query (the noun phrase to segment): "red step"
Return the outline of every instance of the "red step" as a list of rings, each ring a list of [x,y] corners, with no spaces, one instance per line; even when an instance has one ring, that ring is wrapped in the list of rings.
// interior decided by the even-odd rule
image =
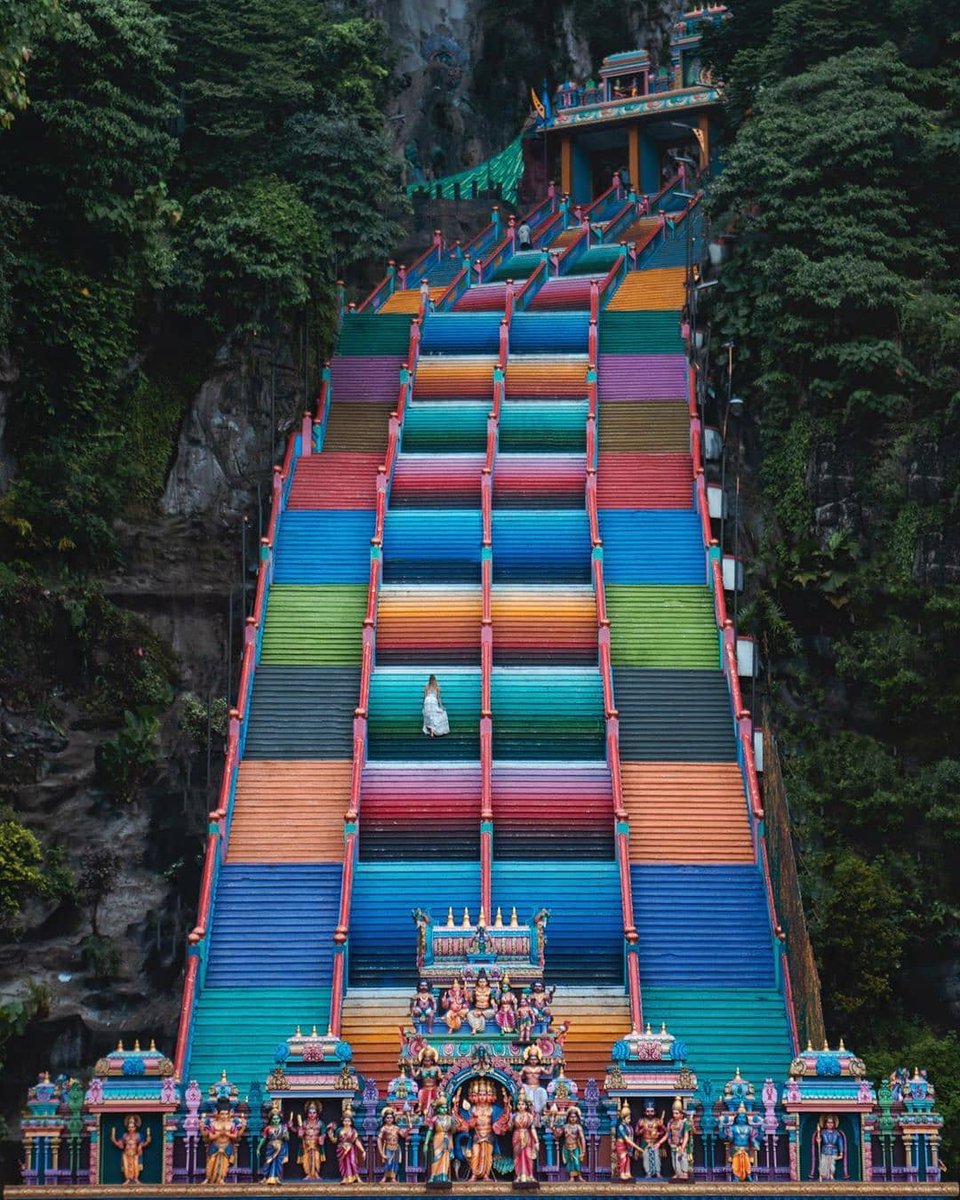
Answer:
[[[289,510],[301,510],[376,509],[376,480],[378,468],[383,460],[383,455],[372,453],[334,452],[298,458],[287,504]]]
[[[652,454],[610,452],[599,454],[597,481],[597,501],[599,509],[661,509],[668,508],[689,509],[692,505],[692,460],[690,455],[682,453]]]

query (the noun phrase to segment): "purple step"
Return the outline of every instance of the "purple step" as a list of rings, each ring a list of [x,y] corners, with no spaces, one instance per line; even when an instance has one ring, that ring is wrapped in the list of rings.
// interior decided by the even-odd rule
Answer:
[[[379,403],[396,401],[399,389],[399,373],[404,361],[402,356],[337,355],[333,360],[331,366],[332,395],[335,402],[364,402]]]
[[[605,401],[669,400],[684,399],[687,395],[687,364],[685,356],[677,354],[601,354],[599,356],[599,400]]]

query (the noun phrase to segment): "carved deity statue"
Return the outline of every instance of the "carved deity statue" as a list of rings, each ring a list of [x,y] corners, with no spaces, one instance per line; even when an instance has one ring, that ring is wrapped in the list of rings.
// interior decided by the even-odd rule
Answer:
[[[502,984],[497,1010],[494,1018],[498,1027],[502,1033],[511,1034],[517,1030],[517,998],[511,987],[508,976],[504,976]]]
[[[359,1170],[366,1158],[366,1151],[361,1137],[354,1125],[352,1113],[349,1109],[342,1116],[341,1125],[338,1130],[332,1123],[328,1126],[328,1134],[335,1143],[341,1184],[356,1184],[360,1182]]]
[[[469,1009],[468,999],[461,980],[458,976],[453,981],[450,987],[442,996],[441,1005],[444,1011],[443,1020],[452,1034],[458,1032],[466,1019]]]
[[[520,1074],[523,1090],[535,1113],[538,1117],[543,1111],[547,1103],[548,1097],[547,1092],[543,1085],[544,1072],[539,1049],[536,1045],[530,1045],[524,1054],[524,1064],[520,1070]]]
[[[470,1083],[467,1099],[461,1101],[459,1106],[467,1115],[457,1115],[458,1128],[471,1132],[470,1161],[471,1171],[470,1182],[491,1181],[492,1177],[494,1146],[494,1134],[507,1131],[510,1121],[509,1110],[505,1111],[498,1120],[494,1120],[493,1112],[497,1097],[495,1085],[490,1080],[476,1079]]]
[[[819,1121],[813,1136],[813,1167],[811,1179],[817,1172],[820,1182],[832,1182],[836,1180],[837,1162],[846,1163],[846,1137],[840,1130],[838,1120],[834,1115],[829,1115]]]
[[[306,1107],[305,1117],[297,1117],[297,1132],[300,1139],[300,1153],[297,1160],[304,1173],[304,1180],[315,1181],[322,1179],[322,1170],[325,1159],[324,1146],[326,1131],[317,1104],[311,1100]]]
[[[441,1075],[441,1071],[437,1064],[438,1060],[436,1051],[428,1046],[422,1050],[419,1057],[418,1090],[418,1103],[421,1114],[427,1118],[431,1115]]]
[[[143,1153],[145,1148],[151,1144],[152,1136],[150,1130],[144,1136],[139,1132],[141,1125],[141,1118],[136,1115],[130,1115],[125,1118],[123,1135],[118,1139],[115,1128],[111,1128],[111,1143],[121,1151],[121,1171],[125,1183],[139,1184],[143,1166]]]
[[[467,1020],[473,1033],[481,1033],[485,1030],[487,1020],[493,1017],[495,1012],[492,989],[485,970],[481,968],[474,985],[470,1008],[467,1014]]]
[[[759,1133],[751,1123],[744,1104],[740,1103],[733,1122],[724,1132],[724,1136],[730,1144],[729,1153],[730,1168],[733,1177],[742,1182],[753,1179],[753,1171],[756,1164]]]
[[[636,1126],[636,1135],[640,1148],[640,1157],[645,1176],[649,1178],[661,1178],[661,1158],[662,1148],[666,1139],[666,1128],[662,1119],[656,1116],[654,1104],[648,1101],[644,1107],[644,1114]]]
[[[436,1014],[436,1002],[427,980],[421,980],[416,993],[410,1003],[410,1015],[415,1028],[419,1034],[432,1033]]]
[[[536,1116],[522,1090],[517,1101],[516,1111],[511,1118],[513,1159],[514,1163],[515,1182],[519,1184],[536,1183],[536,1167],[539,1150],[539,1140],[536,1128]]]
[[[381,1124],[377,1136],[377,1149],[384,1167],[384,1171],[381,1183],[397,1182],[402,1164],[402,1140],[406,1135],[406,1130],[397,1124],[395,1109],[388,1105],[381,1113]]]
[[[430,1128],[425,1144],[425,1150],[428,1182],[433,1184],[450,1183],[453,1151],[453,1137],[456,1124],[455,1118],[449,1113],[445,1098],[441,1095],[437,1100],[434,1113],[427,1122]]]
[[[586,1155],[586,1141],[581,1119],[580,1109],[573,1104],[567,1109],[565,1122],[560,1130],[561,1146],[561,1163],[566,1170],[570,1180],[582,1180],[583,1162]]]
[[[671,1155],[673,1178],[680,1181],[689,1180],[692,1152],[692,1125],[685,1113],[682,1101],[678,1097],[673,1103],[671,1116],[666,1126],[666,1143]]]
[[[634,1139],[633,1134],[632,1114],[628,1103],[624,1102],[619,1112],[617,1121],[614,1128],[613,1141],[614,1160],[613,1169],[621,1182],[633,1182],[631,1159],[639,1153],[639,1147]]]
[[[221,1184],[225,1182],[230,1168],[235,1164],[237,1144],[246,1127],[246,1120],[242,1115],[238,1116],[231,1111],[229,1098],[221,1097],[217,1101],[216,1112],[205,1117],[201,1129],[201,1136],[207,1148],[205,1182],[211,1184]]]
[[[261,1159],[261,1174],[265,1184],[277,1186],[281,1183],[284,1167],[288,1160],[289,1150],[289,1130],[283,1123],[280,1111],[275,1108],[271,1113],[257,1146],[257,1152]]]

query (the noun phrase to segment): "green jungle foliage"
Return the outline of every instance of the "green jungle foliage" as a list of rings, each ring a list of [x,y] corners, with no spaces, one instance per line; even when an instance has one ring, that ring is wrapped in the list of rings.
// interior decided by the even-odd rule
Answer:
[[[715,226],[735,234],[712,316],[716,331],[737,341],[736,389],[747,397],[746,449],[760,492],[752,599],[744,615],[765,642],[773,676],[773,700],[814,946],[821,972],[828,1029],[859,1048],[875,1071],[922,1060],[936,1076],[947,1118],[945,1152],[955,1167],[960,1144],[957,1042],[944,1006],[960,953],[960,878],[954,866],[960,833],[960,658],[960,542],[956,534],[960,484],[960,159],[960,5],[891,0],[868,6],[848,0],[744,0],[711,43],[708,54],[727,91],[724,169],[709,190]]]
[[[84,568],[116,559],[115,519],[131,506],[156,501],[187,403],[223,342],[264,326],[275,330],[305,322],[328,334],[334,323],[334,282],[356,262],[383,255],[400,235],[394,216],[404,210],[399,168],[383,132],[381,111],[390,83],[387,38],[382,25],[333,0],[290,0],[238,5],[231,0],[71,0],[61,15],[54,0],[0,0],[0,126],[0,258],[0,355],[7,356],[16,378],[5,441],[17,464],[14,484],[0,502],[0,550],[5,556]]]

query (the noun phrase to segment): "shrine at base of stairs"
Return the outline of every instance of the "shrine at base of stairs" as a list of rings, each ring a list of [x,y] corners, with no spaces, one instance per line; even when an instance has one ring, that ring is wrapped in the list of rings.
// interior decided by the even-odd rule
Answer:
[[[42,1076],[30,1091],[22,1122],[22,1183],[8,1197],[315,1195],[325,1189],[401,1197],[452,1190],[465,1197],[535,1190],[569,1196],[958,1196],[957,1185],[943,1183],[936,1081],[912,1063],[879,1080],[839,1038],[827,1039],[787,831],[773,865],[767,842],[776,796],[765,796],[748,688],[757,659],[727,609],[743,565],[726,551],[718,399],[699,354],[695,296],[710,269],[701,206],[716,93],[698,69],[699,33],[727,12],[721,5],[684,14],[673,35],[673,69],[652,80],[645,54],[612,55],[596,83],[566,85],[522,142],[534,200],[514,217],[493,208],[490,223],[465,247],[436,238],[413,264],[393,264],[363,302],[343,304],[335,355],[276,472],[219,799],[210,816],[197,921],[189,937],[178,1038],[170,1050],[127,1036],[83,1079]],[[554,158],[565,188],[549,183]]]

